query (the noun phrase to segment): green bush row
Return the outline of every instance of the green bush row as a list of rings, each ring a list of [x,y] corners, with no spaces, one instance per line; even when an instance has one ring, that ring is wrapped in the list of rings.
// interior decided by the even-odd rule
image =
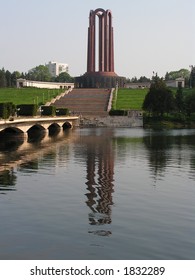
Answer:
[[[36,104],[21,104],[16,106],[12,103],[6,102],[8,103],[0,103],[0,118],[7,119],[11,117],[12,116],[14,117],[15,115],[20,116],[36,116],[38,113],[38,105]],[[43,116],[64,116],[69,114],[69,110],[66,108],[58,108],[57,110],[55,106],[41,106],[40,113]]]
[[[16,111],[17,109],[17,115],[20,116],[35,116],[37,115],[38,105],[36,104],[20,104],[22,105],[17,105]]]
[[[41,115],[44,116],[54,116],[55,115],[56,107],[54,106],[41,106]]]
[[[55,106],[41,106],[41,115],[46,116],[64,116],[69,114],[69,110],[66,108],[57,108],[57,110]]]
[[[112,116],[127,116],[127,110],[121,110],[123,109],[119,110],[115,110],[113,109],[109,111],[109,115]]]
[[[69,115],[69,109],[67,108],[57,108],[56,112],[56,116],[60,116]]]
[[[15,112],[15,110],[16,106],[12,103],[10,102],[6,102],[8,103],[0,103],[0,118],[6,119],[10,117],[10,116],[14,116]]]

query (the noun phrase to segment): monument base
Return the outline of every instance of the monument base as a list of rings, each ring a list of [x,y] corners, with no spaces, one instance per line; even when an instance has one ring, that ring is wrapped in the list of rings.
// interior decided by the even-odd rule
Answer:
[[[98,72],[88,73],[88,72],[83,75],[75,78],[75,87],[78,88],[115,88],[118,83],[118,87],[123,88],[125,85],[125,81],[126,81],[125,77],[121,77],[119,76],[114,72]]]

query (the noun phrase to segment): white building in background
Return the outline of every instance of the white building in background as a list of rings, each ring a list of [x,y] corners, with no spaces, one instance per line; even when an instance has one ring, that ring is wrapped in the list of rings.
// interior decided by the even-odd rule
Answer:
[[[51,61],[47,64],[45,65],[47,66],[52,77],[56,77],[57,76],[61,73],[66,72],[68,73],[69,69],[68,64],[67,64],[56,62]]]
[[[165,81],[167,87],[171,87],[176,88],[180,87],[184,88],[185,86],[185,79],[182,77],[178,78],[174,80],[171,80]],[[146,88],[150,88],[151,84],[151,82],[139,82],[135,83],[131,82],[130,83],[126,83],[125,87],[128,88],[135,89],[142,88],[142,89]]]
[[[185,79],[182,77],[176,79],[175,80],[165,81],[167,86],[170,87],[176,87],[176,88],[180,87],[184,88],[185,86]]]
[[[18,79],[17,80],[17,88],[28,87],[32,87],[48,89],[70,89],[74,88],[74,83],[69,83],[55,82],[51,82],[33,81],[20,78]]]

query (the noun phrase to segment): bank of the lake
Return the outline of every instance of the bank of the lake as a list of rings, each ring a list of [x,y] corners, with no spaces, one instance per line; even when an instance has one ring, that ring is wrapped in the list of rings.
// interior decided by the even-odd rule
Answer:
[[[187,120],[181,120],[177,119],[173,120],[172,118],[168,117],[157,118],[153,117],[145,117],[144,115],[143,120],[143,127],[145,128],[164,129],[182,129],[186,128],[190,129],[191,128],[195,128],[195,122],[194,117],[186,119]]]

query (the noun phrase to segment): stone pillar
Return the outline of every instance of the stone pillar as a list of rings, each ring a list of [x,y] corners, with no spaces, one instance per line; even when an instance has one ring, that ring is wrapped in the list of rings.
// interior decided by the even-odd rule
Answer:
[[[93,12],[94,11],[90,11],[89,20],[88,37],[88,57],[87,68],[87,72],[95,72],[95,16]]]
[[[88,40],[88,56],[87,71],[88,73],[95,72],[114,72],[114,45],[113,38],[112,15],[110,10],[106,11],[102,9],[98,9],[94,11],[92,10],[91,9],[89,17]],[[99,49],[97,52],[96,47],[96,16],[98,16],[99,20],[99,34],[97,34],[97,35],[99,39]],[[98,71],[96,71],[96,54],[98,54]]]
[[[76,87],[84,87],[95,88],[102,87],[100,88],[115,87],[117,83],[120,87],[124,87],[125,81],[125,77],[119,77],[114,71],[114,40],[113,36],[114,33],[112,25],[112,14],[110,10],[106,10],[100,8],[90,11],[89,16],[88,39],[87,62],[87,72],[82,76],[76,77],[75,82]],[[98,44],[97,45],[96,40],[99,40]],[[99,32],[97,31],[99,28]]]

